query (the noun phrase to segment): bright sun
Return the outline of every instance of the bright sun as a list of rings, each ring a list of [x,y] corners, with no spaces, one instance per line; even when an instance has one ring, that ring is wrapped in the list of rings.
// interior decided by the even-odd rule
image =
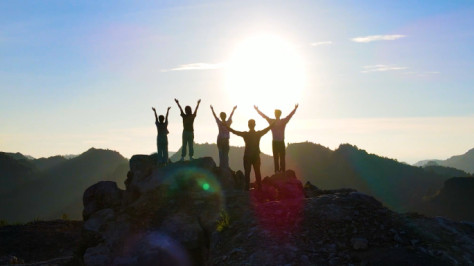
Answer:
[[[227,66],[227,71],[226,86],[232,100],[241,105],[250,106],[254,104],[266,109],[283,108],[286,106],[292,106],[301,99],[302,94],[305,83],[305,77],[304,64],[292,44],[285,41],[277,36],[269,35],[263,35],[250,38],[238,44],[231,56]]]

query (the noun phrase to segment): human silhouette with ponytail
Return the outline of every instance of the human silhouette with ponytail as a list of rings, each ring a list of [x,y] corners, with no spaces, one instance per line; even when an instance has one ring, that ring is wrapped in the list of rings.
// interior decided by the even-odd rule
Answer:
[[[168,161],[168,140],[167,136],[169,132],[167,128],[168,124],[168,118],[170,107],[167,108],[166,117],[162,116],[164,115],[157,116],[156,110],[153,106],[152,109],[155,116],[155,124],[157,128],[157,145],[158,163],[161,164],[166,164]]]

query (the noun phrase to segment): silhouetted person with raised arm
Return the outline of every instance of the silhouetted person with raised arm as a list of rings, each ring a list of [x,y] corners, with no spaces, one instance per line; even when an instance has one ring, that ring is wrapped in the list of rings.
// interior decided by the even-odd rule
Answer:
[[[267,133],[271,128],[272,124],[266,128],[260,131],[255,131],[255,120],[251,119],[248,122],[248,126],[250,130],[247,132],[236,131],[228,126],[229,131],[239,136],[243,137],[245,144],[245,148],[243,161],[246,181],[246,190],[249,190],[250,182],[250,178],[251,166],[253,166],[255,174],[257,186],[257,190],[261,190],[261,184],[260,161],[260,150],[259,145],[261,137]]]
[[[201,100],[199,98],[196,108],[193,114],[192,110],[190,106],[186,106],[184,112],[178,100],[176,98],[175,100],[180,110],[183,121],[182,145],[181,161],[183,161],[186,154],[186,147],[189,146],[189,156],[190,160],[193,160],[194,151],[193,146],[194,134],[194,130],[193,126],[194,122]]]
[[[157,128],[157,143],[158,163],[161,164],[166,164],[168,161],[168,140],[167,136],[169,132],[167,128],[168,124],[168,119],[169,111],[171,107],[168,107],[166,115],[166,119],[163,115],[157,116],[156,110],[153,106],[152,109],[155,116],[155,124]]]
[[[296,111],[299,105],[297,103],[294,109],[286,118],[280,119],[282,113],[281,110],[275,109],[275,120],[268,117],[259,110],[257,106],[254,107],[260,116],[267,120],[269,124],[275,123],[271,129],[273,138],[272,145],[274,164],[275,173],[279,172],[283,172],[286,170],[285,157],[285,146],[284,137],[285,129],[286,125],[289,121]]]
[[[221,111],[220,116],[221,120],[219,120],[215,113],[212,104],[210,108],[218,126],[219,132],[217,139],[217,144],[219,155],[219,168],[229,168],[229,160],[228,156],[229,150],[229,131],[227,127],[232,124],[232,117],[237,106],[234,107],[228,119],[226,121],[226,113]]]

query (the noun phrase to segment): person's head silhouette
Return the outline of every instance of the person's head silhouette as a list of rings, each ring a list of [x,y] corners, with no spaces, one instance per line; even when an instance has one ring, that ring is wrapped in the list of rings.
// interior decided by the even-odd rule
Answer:
[[[185,109],[185,113],[188,115],[192,114],[192,110],[190,106],[186,106]]]
[[[162,123],[163,123],[165,118],[163,117],[165,116],[161,115],[159,117],[159,122]]]
[[[275,110],[274,114],[275,112],[275,116],[278,120],[279,119],[282,113],[281,110],[277,109],[275,109]]]
[[[256,124],[254,119],[250,119],[248,122],[248,126],[250,130],[254,130],[255,128],[255,126]]]
[[[220,115],[221,120],[224,121],[226,120],[226,113],[225,112],[221,112]]]

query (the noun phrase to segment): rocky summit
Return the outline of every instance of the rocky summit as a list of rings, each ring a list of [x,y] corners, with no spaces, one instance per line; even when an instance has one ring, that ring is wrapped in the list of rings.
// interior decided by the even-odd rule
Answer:
[[[84,209],[83,213],[84,223],[76,262],[88,265],[327,265],[466,265],[474,263],[474,224],[467,222],[455,222],[440,217],[430,218],[415,214],[398,214],[386,208],[374,198],[351,189],[322,190],[307,182],[304,186],[292,170],[263,178],[262,190],[244,191],[244,177],[242,172],[219,168],[211,158],[207,157],[189,161],[172,163],[163,167],[157,166],[153,157],[145,155],[136,155],[131,158],[125,190],[120,190],[114,182],[108,181],[99,182],[86,190],[83,197]]]

